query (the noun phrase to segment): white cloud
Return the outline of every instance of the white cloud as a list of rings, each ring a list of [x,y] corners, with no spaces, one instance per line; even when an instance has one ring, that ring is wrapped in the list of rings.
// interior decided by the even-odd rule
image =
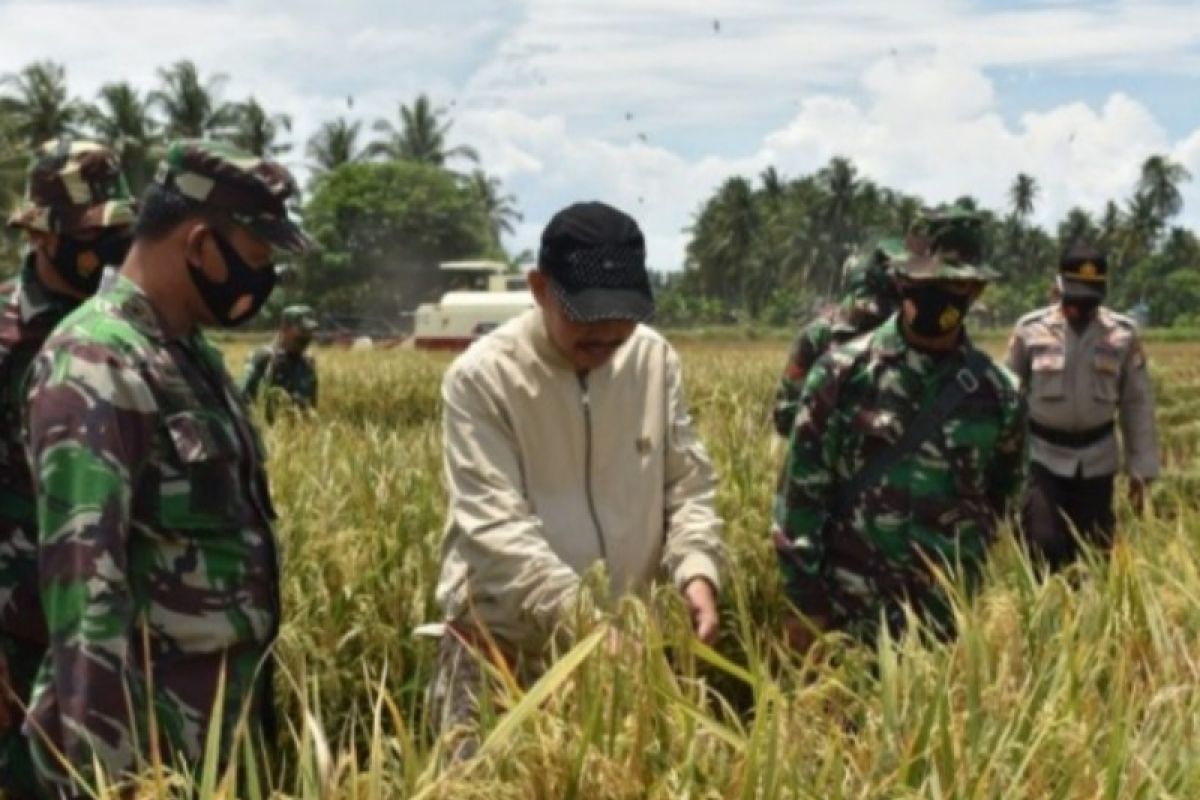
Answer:
[[[755,175],[769,163],[794,176],[820,167],[833,155],[849,156],[873,179],[938,201],[970,192],[992,205],[1004,205],[1007,187],[1018,170],[1035,175],[1042,186],[1039,218],[1048,222],[1076,203],[1096,210],[1108,197],[1126,197],[1141,160],[1152,152],[1170,152],[1200,176],[1200,132],[1168,131],[1136,94],[1122,88],[1126,78],[1200,74],[1200,5],[1182,0],[1078,2],[1062,0],[1004,8],[977,0],[607,0],[452,0],[446,4],[391,0],[170,2],[162,0],[0,2],[1,73],[46,56],[66,62],[74,92],[89,97],[102,82],[127,79],[145,90],[155,83],[155,68],[186,56],[205,70],[229,73],[228,99],[256,95],[267,107],[293,115],[298,146],[290,162],[302,168],[304,142],[322,121],[342,114],[369,123],[422,91],[454,109],[453,143],[472,143],[520,201],[528,219],[510,245],[530,248],[548,215],[571,199],[600,198],[623,206],[642,219],[657,266],[678,266],[691,216],[716,185],[732,174]],[[1060,76],[1089,76],[1110,86],[1099,100],[1013,109],[998,78],[1023,71],[1026,104]],[[1189,219],[1199,219],[1200,188],[1188,187]]]
[[[1142,161],[1152,153],[1172,152],[1200,175],[1200,130],[1176,145],[1143,104],[1117,92],[1096,108],[1078,102],[1024,115],[1008,124],[997,109],[993,84],[981,71],[943,55],[909,60],[885,59],[866,68],[861,80],[861,99],[823,94],[805,100],[793,118],[735,156],[689,160],[662,148],[639,143],[619,144],[572,130],[560,116],[538,117],[511,110],[486,111],[464,118],[463,132],[479,144],[485,160],[527,197],[538,196],[541,218],[572,199],[603,198],[638,215],[649,235],[652,258],[659,267],[679,266],[686,238],[681,232],[701,203],[723,179],[735,174],[754,176],[771,163],[787,175],[810,174],[836,155],[850,157],[867,177],[938,202],[969,194],[996,208],[1007,208],[1007,190],[1018,171],[1034,175],[1041,187],[1036,220],[1051,226],[1073,205],[1098,213],[1106,200],[1128,197]],[[521,235],[527,247],[537,239],[533,216]]]

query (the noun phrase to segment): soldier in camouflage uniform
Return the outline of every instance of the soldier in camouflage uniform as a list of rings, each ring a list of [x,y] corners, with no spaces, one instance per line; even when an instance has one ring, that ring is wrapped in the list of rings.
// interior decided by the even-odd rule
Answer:
[[[263,674],[280,620],[277,550],[262,447],[239,390],[199,326],[240,324],[257,313],[275,285],[275,255],[305,252],[310,242],[288,216],[285,203],[297,189],[286,169],[224,145],[185,140],[171,143],[142,201],[131,251],[118,277],[59,325],[32,368],[29,393],[29,448],[37,495],[41,592],[50,636],[50,651],[38,674],[26,727],[39,777],[53,793],[76,797],[84,793],[58,755],[90,783],[95,762],[112,779],[145,767],[148,754],[157,748],[166,763],[194,768],[203,756],[208,729],[216,724],[225,757],[240,719],[255,733],[271,711]]]
[[[120,265],[128,248],[134,208],[114,155],[100,144],[64,139],[50,141],[37,148],[31,161],[25,198],[8,222],[26,233],[30,245],[16,278],[0,286],[0,662],[7,670],[7,689],[0,697],[0,789],[13,798],[34,795],[27,742],[19,729],[35,673],[46,650],[47,636],[37,589],[36,517],[32,483],[20,433],[23,422],[23,390],[29,366],[53,328],[97,286],[104,265]]]
[[[279,332],[271,345],[258,348],[248,357],[245,374],[242,381],[242,389],[248,400],[255,401],[261,392],[267,396],[267,414],[269,419],[273,411],[272,395],[283,393],[299,408],[315,409],[317,401],[318,379],[314,359],[306,351],[318,326],[315,313],[307,305],[294,305],[283,310]]]
[[[894,313],[898,304],[897,289],[888,267],[890,259],[900,254],[902,242],[897,239],[883,239],[876,245],[854,255],[847,261],[844,279],[846,290],[837,307],[830,312],[822,314],[803,328],[793,344],[777,390],[773,416],[776,432],[785,438],[790,436],[798,409],[805,378],[819,357],[834,345],[843,343],[877,327]]]
[[[788,633],[797,648],[809,646],[814,629],[839,629],[869,641],[883,618],[894,632],[902,627],[904,601],[944,631],[949,621],[935,573],[962,568],[969,577],[977,572],[995,535],[998,521],[1021,489],[1025,451],[1025,414],[1013,377],[970,343],[962,323],[970,305],[996,273],[981,264],[981,226],[978,216],[953,208],[923,215],[914,225],[906,243],[911,255],[892,263],[901,289],[901,310],[874,332],[835,349],[819,360],[807,380],[775,506],[773,535],[789,599],[808,621],[795,620]]]

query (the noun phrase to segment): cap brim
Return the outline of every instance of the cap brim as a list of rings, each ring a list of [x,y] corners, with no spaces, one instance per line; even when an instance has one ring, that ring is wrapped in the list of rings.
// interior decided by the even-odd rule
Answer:
[[[936,257],[910,255],[891,263],[891,269],[897,276],[909,281],[956,281],[993,282],[1001,278],[1000,273],[985,264],[947,263]]]
[[[556,282],[551,279],[550,284],[568,317],[577,322],[593,322],[615,320],[625,320],[637,322],[646,322],[653,318],[655,311],[654,301],[648,293],[635,289],[589,288],[573,293],[568,293]]]
[[[1103,299],[1106,295],[1106,283],[1078,279],[1061,274],[1059,290],[1062,294],[1077,297]]]
[[[297,224],[288,219],[257,219],[244,223],[254,234],[270,244],[277,251],[284,254],[295,256],[303,255],[317,248],[315,244]]]
[[[881,252],[888,261],[890,265],[896,262],[906,259],[910,254],[905,245],[904,239],[899,237],[886,237],[879,240],[876,244],[877,251]]]
[[[131,226],[136,220],[136,212],[133,203],[127,200],[112,200],[88,206],[77,206],[55,213],[53,209],[26,202],[21,205],[8,219],[8,227],[25,228],[47,232],[51,232],[51,220],[56,217],[57,233],[71,234],[82,230]]]

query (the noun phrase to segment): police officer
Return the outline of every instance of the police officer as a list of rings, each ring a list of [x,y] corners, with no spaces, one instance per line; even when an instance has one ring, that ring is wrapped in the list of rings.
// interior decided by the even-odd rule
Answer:
[[[299,408],[316,408],[318,381],[315,360],[306,352],[318,327],[316,315],[308,305],[292,305],[283,310],[279,329],[275,341],[252,352],[248,359],[242,383],[243,392],[250,401],[256,400],[260,394],[284,393]]]
[[[24,199],[9,220],[9,225],[24,232],[29,246],[17,277],[0,287],[0,669],[8,672],[0,680],[7,688],[0,696],[0,789],[9,796],[24,797],[34,794],[27,744],[20,730],[22,713],[48,641],[37,589],[37,524],[32,484],[22,439],[23,393],[29,366],[53,328],[97,288],[104,266],[121,264],[129,245],[134,206],[113,153],[98,143],[62,138],[44,143],[33,151]]]
[[[1007,364],[1018,377],[1030,409],[1031,463],[1030,482],[1022,516],[1023,533],[1034,553],[1056,570],[1077,558],[1079,539],[1104,548],[1110,547],[1116,522],[1113,509],[1114,477],[1120,465],[1115,423],[1120,424],[1131,503],[1138,512],[1143,508],[1147,483],[1160,474],[1152,389],[1145,354],[1134,321],[1103,306],[1107,285],[1106,255],[1087,243],[1077,242],[1062,256],[1057,283],[1059,302],[1019,319],[1008,346]]]

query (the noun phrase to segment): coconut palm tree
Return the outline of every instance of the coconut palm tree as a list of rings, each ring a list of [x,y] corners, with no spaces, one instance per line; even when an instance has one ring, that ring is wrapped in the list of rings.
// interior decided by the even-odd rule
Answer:
[[[133,191],[137,194],[151,178],[154,167],[154,151],[159,142],[158,125],[150,113],[148,100],[126,82],[104,84],[97,94],[96,101],[83,107],[81,119],[90,133],[111,147],[120,159],[123,171]]]
[[[1153,155],[1146,159],[1142,166],[1136,193],[1145,196],[1150,208],[1158,218],[1160,228],[1172,217],[1179,213],[1183,204],[1182,196],[1179,189],[1179,185],[1190,180],[1191,176],[1186,168],[1163,155]]]
[[[68,97],[65,68],[60,64],[46,60],[29,64],[18,72],[4,75],[0,80],[4,93],[0,98],[0,110],[8,117],[12,132],[18,140],[30,147],[65,134],[73,133],[80,116],[80,105],[77,101]]]
[[[234,104],[224,102],[219,98],[228,78],[221,74],[216,74],[203,81],[195,64],[187,59],[157,71],[162,86],[149,94],[150,103],[162,113],[164,121],[164,132],[168,138],[229,138],[238,116],[238,107]]]
[[[1026,173],[1018,173],[1009,191],[1009,196],[1012,212],[1016,217],[1023,220],[1031,216],[1034,210],[1036,198],[1040,191],[1036,179]]]
[[[269,114],[255,98],[251,98],[236,107],[236,118],[230,134],[231,141],[240,148],[257,156],[276,158],[292,149],[292,143],[279,141],[280,133],[291,133],[292,119],[288,114]]]
[[[356,162],[364,158],[366,154],[359,146],[361,123],[357,121],[351,122],[343,118],[325,122],[320,128],[308,141],[305,152],[312,163],[312,171],[315,178],[334,170],[343,165]]]
[[[373,130],[382,135],[381,139],[374,142],[369,146],[369,154],[390,159],[411,161],[441,167],[453,158],[461,158],[473,162],[479,162],[479,155],[473,148],[463,145],[448,147],[445,140],[453,123],[445,119],[447,113],[445,109],[433,107],[428,97],[421,93],[411,106],[403,104],[399,108],[400,122],[399,128],[389,120],[379,119],[373,124]]]
[[[524,219],[516,206],[516,199],[513,195],[504,193],[502,185],[499,179],[489,176],[480,169],[476,169],[465,179],[465,183],[475,196],[487,219],[494,244],[499,245],[503,234],[513,234],[515,230],[514,225]]]
[[[1058,227],[1057,236],[1060,249],[1064,251],[1071,247],[1076,241],[1085,241],[1094,244],[1099,238],[1100,233],[1090,214],[1082,208],[1075,207],[1070,210]]]
[[[856,205],[861,185],[854,162],[842,157],[835,157],[816,174],[817,184],[824,190],[826,197],[820,216],[823,226],[821,233],[824,245],[818,266],[825,274],[824,290],[826,295],[834,295],[840,278],[842,265],[853,247],[857,236]]]

